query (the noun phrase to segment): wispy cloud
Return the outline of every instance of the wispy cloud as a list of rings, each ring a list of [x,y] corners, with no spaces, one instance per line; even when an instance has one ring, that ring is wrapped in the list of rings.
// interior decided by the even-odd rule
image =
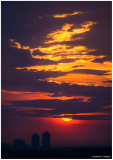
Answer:
[[[51,111],[56,109],[54,108],[42,108],[28,107],[8,107],[6,108],[12,109],[16,109],[16,111],[28,111],[26,112],[33,111],[31,112],[38,111]]]
[[[99,115],[111,115],[111,113],[103,112],[93,112],[91,113],[78,113],[72,114],[74,113],[66,114],[54,115],[54,116],[58,117],[56,116],[61,117],[67,117],[74,116],[77,115],[75,116],[80,115],[84,115],[82,116],[86,115],[90,115],[88,116],[92,115],[96,115],[94,116]]]
[[[56,14],[52,16],[55,18],[66,18],[66,17],[75,15],[79,14],[83,14],[83,12],[77,11],[76,11],[72,13],[59,14]]]
[[[78,40],[83,38],[84,37],[80,38],[82,37],[73,38],[73,36],[77,35],[82,34],[91,30],[91,29],[90,27],[95,24],[97,24],[97,22],[90,21],[86,21],[88,22],[84,22],[82,25],[81,23],[79,28],[76,28],[76,24],[74,27],[74,24],[67,24],[63,25],[63,26],[62,28],[52,32],[47,35],[47,39],[50,39],[46,41],[44,43],[46,44],[58,42],[73,41]]]
[[[14,91],[2,90],[1,94],[2,96],[2,105],[7,105],[8,102],[18,100],[18,101],[27,100],[58,100],[56,99],[64,101],[68,100],[75,99],[82,102],[90,102],[90,101],[92,97],[86,96],[65,96],[61,95],[59,96],[55,96],[55,93],[41,92],[34,92],[18,91]]]
[[[18,70],[24,70],[36,72],[41,71],[48,72],[46,71],[55,72],[59,72],[66,73],[66,75],[59,76],[55,77],[51,77],[40,79],[38,80],[43,81],[52,82],[60,84],[64,83],[68,83],[71,85],[75,84],[79,85],[90,86],[97,86],[110,87],[111,85],[110,80],[111,82],[112,76],[111,77],[112,69],[112,63],[109,61],[105,61],[101,63],[94,62],[98,57],[98,59],[102,59],[106,56],[102,55],[94,55],[95,51],[98,51],[95,48],[91,49],[86,46],[80,45],[69,45],[64,42],[68,42],[75,41],[78,39],[81,39],[79,35],[90,31],[92,26],[96,24],[97,24],[97,22],[89,21],[84,21],[86,22],[80,24],[78,28],[73,24],[69,24],[67,23],[63,25],[61,29],[57,29],[56,31],[53,31],[47,35],[46,39],[47,39],[42,46],[38,46],[35,48],[31,48],[28,46],[24,46],[12,39],[10,39],[10,43],[11,47],[24,50],[28,50],[30,53],[32,58],[35,59],[42,59],[51,60],[55,62],[55,64],[39,65],[20,67],[15,68]],[[91,74],[90,75],[86,73],[73,73],[71,72],[77,69],[86,70],[105,71],[107,72],[107,74],[101,75]],[[66,63],[63,62],[63,60],[71,60],[69,59],[73,60],[73,61]],[[73,37],[74,35],[79,36],[74,38]],[[37,54],[34,54],[35,50],[36,52],[37,50]],[[38,53],[43,53],[41,54],[43,55],[39,54]]]
[[[96,75],[91,75],[90,73],[90,77],[88,74],[74,74],[71,73],[67,74],[67,75],[54,78],[52,77],[53,78],[49,77],[51,78],[45,78],[46,81],[50,82],[54,82],[60,84],[65,83],[69,83],[71,85],[75,84],[80,85],[89,86],[93,86],[97,87],[96,86],[111,87],[113,85],[109,82],[106,82],[109,80],[110,81],[112,77],[110,76],[112,75],[100,75],[102,76]]]

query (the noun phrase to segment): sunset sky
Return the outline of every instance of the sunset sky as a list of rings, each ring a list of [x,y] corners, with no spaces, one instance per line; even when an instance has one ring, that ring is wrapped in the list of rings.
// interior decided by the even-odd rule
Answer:
[[[2,72],[1,76],[2,86],[1,94],[2,98],[1,104],[2,104],[1,114],[2,118],[2,142],[12,144],[13,139],[20,138],[25,139],[26,144],[31,144],[31,135],[35,132],[40,135],[40,142],[42,133],[46,130],[51,133],[51,146],[73,146],[96,145],[111,145],[111,104],[112,71],[111,36],[111,1],[96,1],[94,2],[90,1],[86,2],[76,1],[71,2],[67,1],[56,1],[45,2],[41,1],[33,2],[1,2],[2,15],[1,24],[2,42],[1,46],[2,52],[1,58],[2,66],[1,68]]]

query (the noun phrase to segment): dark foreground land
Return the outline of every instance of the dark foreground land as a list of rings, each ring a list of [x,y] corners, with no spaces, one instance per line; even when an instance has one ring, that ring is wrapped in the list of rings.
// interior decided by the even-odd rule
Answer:
[[[112,159],[112,148],[110,147],[65,147],[60,148],[56,147],[58,148],[43,149],[41,148],[37,150],[27,149],[22,149],[24,150],[18,149],[2,149],[1,152],[1,158],[4,159]]]

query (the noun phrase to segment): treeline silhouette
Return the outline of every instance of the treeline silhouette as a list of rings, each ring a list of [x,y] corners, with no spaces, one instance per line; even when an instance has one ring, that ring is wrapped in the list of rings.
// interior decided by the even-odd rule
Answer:
[[[31,137],[31,146],[27,146],[24,140],[18,138],[18,139],[13,140],[13,144],[12,146],[8,144],[4,143],[2,143],[1,148],[1,158],[6,159],[32,159],[36,158],[41,159],[65,159],[87,159],[104,159],[106,158],[111,159],[112,157],[112,147],[110,146],[98,146],[80,147],[51,147],[50,142],[50,132],[49,134],[46,130],[42,135],[42,146],[40,145],[39,136],[37,133],[34,133]]]

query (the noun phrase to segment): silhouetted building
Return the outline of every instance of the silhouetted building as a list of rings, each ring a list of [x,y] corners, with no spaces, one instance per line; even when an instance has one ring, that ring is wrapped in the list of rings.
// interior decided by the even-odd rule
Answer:
[[[35,133],[32,135],[32,148],[36,149],[39,148],[39,135]]]
[[[26,146],[25,141],[21,139],[15,139],[17,140],[13,140],[13,146],[18,149],[24,149]]]
[[[10,145],[5,143],[1,143],[1,148],[4,149],[11,149],[13,147]]]
[[[42,134],[42,145],[45,149],[46,148],[50,147],[50,132],[49,134],[46,130],[45,133]]]

